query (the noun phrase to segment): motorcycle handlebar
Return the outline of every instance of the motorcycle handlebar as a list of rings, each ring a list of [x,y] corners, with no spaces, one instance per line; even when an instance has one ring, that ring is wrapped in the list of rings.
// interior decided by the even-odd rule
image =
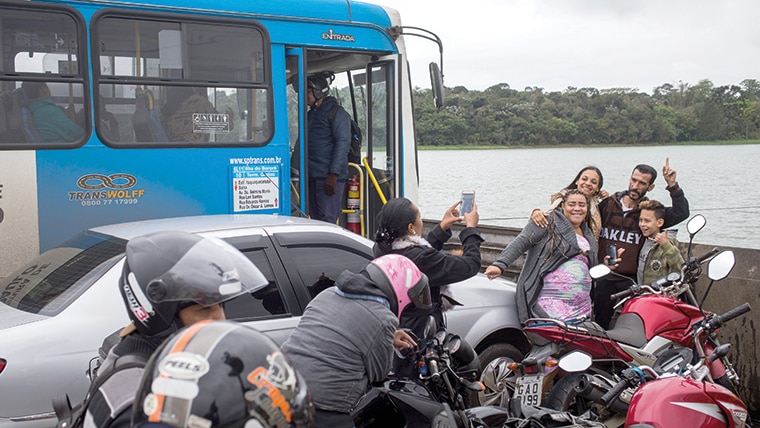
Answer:
[[[610,405],[628,386],[628,380],[624,378],[616,384],[609,390],[605,394],[601,396],[600,400],[602,404],[606,407]]]
[[[719,252],[718,248],[716,247],[702,255],[695,258],[695,263],[697,264],[701,264],[706,260]]]
[[[618,300],[622,298],[627,297],[634,294],[634,290],[633,288],[629,288],[629,289],[613,294],[610,297],[611,300],[614,301]]]
[[[728,321],[744,314],[750,311],[751,307],[749,303],[745,303],[721,315],[716,316],[713,320],[710,321],[710,324],[713,329],[717,329],[718,328]]]
[[[436,360],[432,359],[428,361],[428,365],[431,378],[436,379],[440,377],[440,373],[438,368],[438,364]]]

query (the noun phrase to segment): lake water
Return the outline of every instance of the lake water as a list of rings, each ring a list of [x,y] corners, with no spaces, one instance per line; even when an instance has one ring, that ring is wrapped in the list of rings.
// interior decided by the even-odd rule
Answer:
[[[525,226],[532,208],[547,208],[551,194],[568,185],[582,167],[592,165],[599,167],[604,175],[604,189],[611,193],[627,189],[629,176],[634,166],[641,163],[652,165],[658,172],[655,189],[646,195],[669,206],[671,201],[660,172],[666,157],[670,157],[670,166],[677,171],[677,180],[683,189],[690,204],[691,215],[702,213],[707,219],[707,226],[694,238],[697,243],[760,249],[760,229],[755,224],[755,220],[760,218],[760,194],[752,190],[760,184],[760,145],[707,145],[703,146],[669,146],[578,148],[547,148],[525,149],[420,151],[420,186],[419,205],[424,219],[439,219],[447,208],[459,199],[462,190],[475,190],[481,224],[521,227]],[[689,240],[683,223],[679,223],[678,239]]]

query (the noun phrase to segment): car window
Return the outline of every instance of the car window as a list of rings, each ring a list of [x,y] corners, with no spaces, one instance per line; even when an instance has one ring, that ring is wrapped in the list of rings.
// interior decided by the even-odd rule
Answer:
[[[126,241],[92,232],[83,232],[61,245],[42,254],[0,281],[0,302],[17,309],[31,313],[48,316],[57,315],[83,293],[109,269],[121,259],[125,250]]]
[[[242,251],[259,269],[269,281],[269,286],[253,293],[240,296],[230,301],[225,304],[225,314],[228,319],[245,319],[267,317],[286,315],[290,315],[290,311],[287,309],[279,289],[276,284],[274,272],[267,256],[263,248],[251,251]]]
[[[334,285],[334,282],[345,269],[357,273],[371,260],[364,255],[341,248],[322,246],[300,246],[290,248],[289,253],[301,279],[306,286],[312,299],[324,289]]]

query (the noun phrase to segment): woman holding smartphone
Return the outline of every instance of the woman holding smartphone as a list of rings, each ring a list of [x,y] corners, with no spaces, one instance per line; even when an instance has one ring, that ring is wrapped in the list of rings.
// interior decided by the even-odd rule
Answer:
[[[411,259],[428,278],[431,291],[432,309],[412,309],[405,312],[400,322],[400,327],[410,329],[422,339],[428,316],[432,314],[439,326],[445,326],[443,312],[452,302],[446,298],[449,284],[464,280],[478,274],[481,264],[480,245],[483,240],[477,228],[479,217],[477,206],[473,201],[471,211],[460,216],[459,201],[446,210],[440,223],[429,232],[426,238],[421,237],[423,225],[419,208],[407,198],[395,198],[388,201],[383,207],[377,217],[378,228],[376,233],[374,250],[376,257],[391,253],[401,254]],[[463,221],[466,227],[458,234],[464,250],[462,255],[451,255],[441,251],[445,242],[452,236],[450,229],[452,224]]]
[[[531,215],[531,219],[536,224],[542,227],[547,227],[548,223],[547,217],[561,204],[562,198],[569,190],[578,189],[588,196],[589,200],[589,218],[588,222],[594,235],[595,240],[598,240],[601,229],[601,217],[598,208],[599,202],[608,196],[608,192],[602,189],[603,183],[603,175],[599,168],[592,166],[587,166],[578,172],[574,180],[564,188],[551,196],[551,207],[545,212],[538,208],[534,209]]]
[[[592,308],[589,294],[591,286],[589,267],[597,264],[597,243],[587,222],[589,210],[589,197],[578,188],[566,192],[559,207],[549,215],[547,227],[540,227],[530,220],[521,232],[502,252],[494,263],[486,269],[485,274],[491,279],[500,276],[507,267],[527,251],[525,262],[517,282],[516,299],[519,320],[523,322],[529,318],[551,318],[567,321],[582,321],[590,317]]]

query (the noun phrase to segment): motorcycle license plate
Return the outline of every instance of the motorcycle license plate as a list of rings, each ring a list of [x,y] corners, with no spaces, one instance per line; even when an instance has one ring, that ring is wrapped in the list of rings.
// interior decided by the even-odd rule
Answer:
[[[544,376],[540,375],[535,376],[522,376],[517,379],[515,389],[515,397],[521,398],[522,403],[530,405],[539,406],[541,402],[542,388]]]

